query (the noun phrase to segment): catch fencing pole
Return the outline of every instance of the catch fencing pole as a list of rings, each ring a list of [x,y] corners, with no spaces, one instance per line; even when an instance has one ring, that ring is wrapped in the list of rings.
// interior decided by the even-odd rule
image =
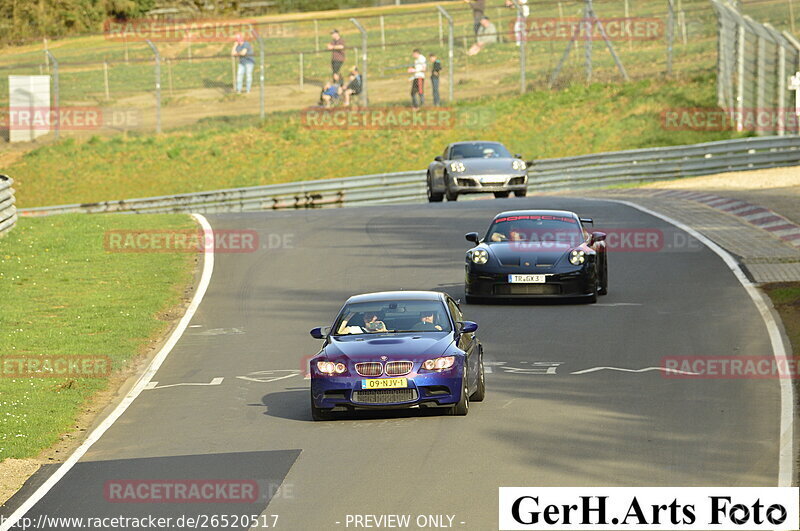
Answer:
[[[448,84],[449,98],[448,100],[451,104],[455,102],[454,93],[454,36],[455,30],[453,17],[441,6],[437,6],[440,16],[443,16],[447,19],[449,28],[448,41]]]
[[[59,139],[60,129],[60,105],[59,82],[59,67],[58,62],[51,52],[49,50],[45,50],[45,54],[53,66],[53,99],[55,110],[55,114],[54,135],[55,139]]]
[[[145,41],[150,47],[154,54],[155,60],[155,78],[156,100],[156,133],[160,134],[162,130],[161,127],[161,66],[160,61],[161,57],[159,51],[152,41],[148,39]]]
[[[368,52],[367,31],[356,18],[349,18],[350,22],[354,24],[360,32],[362,37],[362,103],[364,107],[368,107],[369,103],[368,96],[367,75],[368,59]]]
[[[527,22],[523,8],[519,1],[520,0],[512,0],[517,13],[517,20],[513,27],[516,33],[521,31],[522,35],[515,35],[515,39],[520,38],[519,47],[520,77],[520,93],[525,94],[527,89],[526,74],[526,62],[527,34]],[[522,23],[522,28],[518,27]]]

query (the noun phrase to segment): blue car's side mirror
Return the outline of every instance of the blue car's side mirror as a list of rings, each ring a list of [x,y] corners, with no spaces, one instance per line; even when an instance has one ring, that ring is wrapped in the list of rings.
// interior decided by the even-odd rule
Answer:
[[[465,321],[459,324],[460,332],[465,333],[472,333],[478,331],[478,324],[474,322],[470,321]]]
[[[330,331],[330,327],[318,327],[311,330],[310,333],[311,336],[316,339],[326,339]]]

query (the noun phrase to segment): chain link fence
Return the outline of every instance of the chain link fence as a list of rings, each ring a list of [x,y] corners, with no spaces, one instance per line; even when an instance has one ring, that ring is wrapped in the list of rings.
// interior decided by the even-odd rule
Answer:
[[[343,77],[357,66],[365,76],[370,106],[410,105],[409,67],[413,62],[411,51],[417,47],[424,55],[435,54],[444,62],[440,86],[442,106],[450,104],[449,93],[457,100],[543,88],[561,89],[579,83],[691,76],[712,71],[717,57],[716,18],[708,0],[563,0],[530,0],[527,18],[501,0],[489,0],[485,12],[494,28],[489,36],[497,40],[474,54],[476,41],[474,13],[464,2],[446,2],[437,6],[388,7],[383,15],[371,10],[352,19],[333,11],[327,19],[313,14],[231,20],[143,21],[108,25],[104,34],[49,42],[21,53],[0,53],[0,107],[8,108],[8,75],[54,75],[53,61],[44,52],[44,47],[58,63],[58,91],[51,91],[61,110],[57,118],[61,135],[158,131],[191,124],[210,117],[257,116],[276,111],[295,111],[319,104],[323,87],[331,78],[331,30],[339,30],[345,42]],[[250,93],[237,94],[238,59],[230,56],[235,34],[241,32],[253,46],[255,65]],[[426,106],[433,101],[426,79]],[[354,97],[354,103],[363,105],[364,101]]]
[[[718,34],[717,91],[718,105],[728,112],[738,131],[753,131],[761,135],[779,135],[800,133],[794,94],[788,78],[800,68],[800,44],[788,31],[780,31],[769,23],[761,23],[742,13],[737,6],[718,0],[711,0],[718,17]],[[791,1],[788,5],[793,10]],[[790,25],[794,25],[792,17]]]

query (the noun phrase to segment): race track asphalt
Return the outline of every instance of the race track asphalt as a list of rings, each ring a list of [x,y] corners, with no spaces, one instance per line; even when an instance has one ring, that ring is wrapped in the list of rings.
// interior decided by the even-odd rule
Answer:
[[[77,516],[217,514],[277,514],[279,530],[345,529],[347,514],[452,515],[454,529],[497,529],[498,486],[777,486],[780,393],[776,380],[674,379],[657,370],[633,372],[605,369],[573,374],[600,367],[637,370],[659,367],[666,356],[772,355],[765,325],[748,295],[720,258],[681,231],[636,209],[610,202],[550,197],[330,210],[309,210],[208,216],[213,229],[257,230],[262,248],[253,253],[217,253],[211,285],[190,327],[157,373],[155,389],[147,390],[27,516]],[[310,420],[308,382],[300,371],[322,344],[307,333],[314,326],[328,325],[347,297],[360,292],[401,289],[441,290],[463,300],[465,232],[483,230],[498,211],[525,208],[564,208],[595,219],[597,230],[661,231],[664,248],[619,251],[609,254],[610,293],[595,304],[461,304],[467,318],[479,322],[487,369],[487,398],[462,418],[420,411],[376,413],[329,422]],[[109,503],[103,493],[109,481],[140,479],[184,480],[221,478],[257,481],[260,495],[256,502],[243,504]],[[45,469],[1,511],[7,515],[46,473]],[[211,382],[223,378],[217,385],[173,385]]]

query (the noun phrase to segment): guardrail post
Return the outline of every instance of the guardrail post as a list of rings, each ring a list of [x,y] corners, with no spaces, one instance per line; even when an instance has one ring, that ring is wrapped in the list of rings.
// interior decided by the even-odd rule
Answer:
[[[354,24],[360,32],[362,37],[362,73],[361,71],[362,79],[362,103],[364,107],[369,106],[367,78],[368,56],[368,50],[367,31],[356,18],[349,18],[350,22]]]
[[[449,28],[448,39],[448,89],[449,103],[451,104],[455,102],[454,93],[454,44],[455,30],[453,17],[441,6],[437,6],[440,16],[440,21],[442,16],[447,19]]]
[[[51,52],[49,50],[45,50],[45,54],[53,66],[53,99],[55,110],[54,138],[58,140],[60,133],[60,104],[59,81],[59,67],[58,62]]]
[[[155,82],[156,104],[156,133],[160,134],[162,130],[161,125],[161,57],[157,48],[150,39],[145,41],[150,47],[153,52],[155,60]]]

